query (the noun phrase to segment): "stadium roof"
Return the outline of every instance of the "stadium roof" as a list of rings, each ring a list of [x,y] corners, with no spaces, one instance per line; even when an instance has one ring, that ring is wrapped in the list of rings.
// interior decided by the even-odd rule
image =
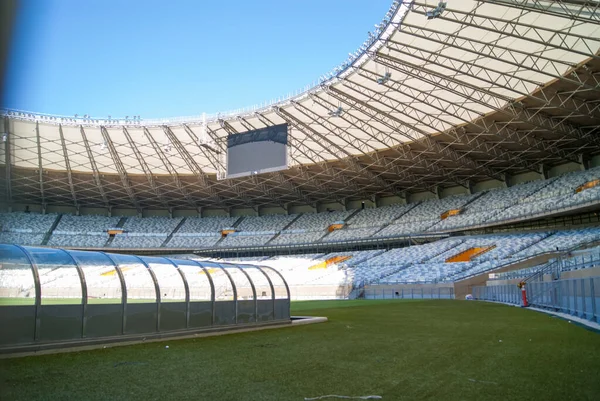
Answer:
[[[485,1],[449,0],[445,5],[427,1],[395,1],[383,21],[360,48],[315,87],[293,97],[262,108],[218,115],[155,120],[52,116],[12,110],[5,110],[0,189],[9,203],[136,208],[189,208],[303,204],[425,191],[493,179],[504,180],[507,174],[541,170],[540,166],[576,162],[600,152],[600,10],[598,1],[489,0]],[[227,135],[286,122],[290,125],[289,170],[223,180]]]

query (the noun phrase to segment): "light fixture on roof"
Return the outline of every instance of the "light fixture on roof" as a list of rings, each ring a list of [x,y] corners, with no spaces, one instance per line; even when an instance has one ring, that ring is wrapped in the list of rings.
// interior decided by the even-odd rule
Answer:
[[[391,73],[388,71],[389,72],[385,72],[385,74],[381,77],[377,79],[377,83],[380,85],[382,85],[388,82],[391,77]]]
[[[107,145],[106,142],[103,142],[100,147],[101,151],[105,151],[107,149]]]
[[[2,142],[6,142],[7,140],[7,135],[8,134],[4,133],[2,135]]]
[[[343,109],[340,105],[336,110],[333,110],[328,113],[329,116],[332,117],[340,117],[343,113],[344,110]]]
[[[445,9],[447,4],[448,3],[440,1],[437,7],[430,11],[426,12],[427,19],[431,19],[438,18],[442,13]]]

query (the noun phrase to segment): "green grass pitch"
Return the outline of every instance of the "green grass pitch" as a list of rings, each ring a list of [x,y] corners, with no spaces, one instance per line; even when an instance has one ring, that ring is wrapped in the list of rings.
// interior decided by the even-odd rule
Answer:
[[[81,352],[0,360],[0,400],[278,400],[297,400],[329,394],[353,396],[380,395],[385,400],[598,400],[600,392],[600,335],[546,314],[490,303],[444,300],[398,301],[310,301],[293,303],[292,312],[299,315],[328,316],[328,323],[204,338],[159,342]]]

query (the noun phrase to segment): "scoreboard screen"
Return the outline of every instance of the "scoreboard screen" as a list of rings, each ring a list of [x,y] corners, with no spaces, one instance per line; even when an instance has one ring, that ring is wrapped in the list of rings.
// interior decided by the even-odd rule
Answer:
[[[227,139],[227,178],[233,178],[287,169],[287,164],[288,124],[282,124],[237,134],[229,135]]]

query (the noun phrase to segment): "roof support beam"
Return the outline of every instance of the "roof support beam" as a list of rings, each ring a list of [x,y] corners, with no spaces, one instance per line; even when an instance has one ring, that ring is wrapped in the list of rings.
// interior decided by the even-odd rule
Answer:
[[[376,166],[387,170],[389,166],[380,162],[381,160],[374,158],[369,152],[375,150],[370,147],[364,142],[352,136],[348,131],[341,128],[325,118],[323,118],[301,104],[293,101],[292,103],[296,108],[300,112],[314,123],[319,124],[343,140],[349,145],[355,148],[361,152],[363,156]],[[363,166],[359,159],[347,152],[347,157],[353,157],[361,166],[369,177],[383,189],[388,191],[395,195],[403,192],[404,188],[397,187],[396,184],[388,181],[370,171],[367,166]],[[407,182],[411,182],[415,180],[414,175],[397,169],[396,174],[401,181]],[[319,137],[323,138],[325,137],[315,131]],[[362,151],[359,147],[363,147]]]
[[[406,145],[400,143],[387,132],[383,132],[373,126],[372,124],[374,120],[357,118],[349,110],[338,117],[349,124],[356,129],[369,136],[373,142],[378,142],[383,145],[382,149],[390,150],[397,155],[388,165],[396,175],[400,171],[408,171],[414,167],[420,166],[428,171],[427,174],[415,174],[409,185],[403,186],[407,190],[417,188],[429,191],[434,193],[434,187],[424,181],[428,178],[435,178],[438,182],[452,179],[450,172],[441,166],[432,169],[432,162],[422,155],[413,151]],[[333,103],[315,94],[309,95],[314,102],[326,108],[336,107]],[[399,166],[394,162],[398,160],[411,162],[411,167]],[[463,186],[463,182],[457,181],[453,183]],[[379,157],[379,152],[374,152],[373,157]],[[382,123],[381,124],[393,130],[394,128]],[[386,163],[387,157],[383,157]]]
[[[94,156],[86,134],[83,126],[80,126],[80,132],[82,136],[84,144],[92,170],[95,183],[98,190],[101,196],[106,208],[110,210],[110,205],[104,189]]]
[[[489,168],[484,166],[473,160],[469,159],[449,148],[440,144],[431,138],[428,133],[416,129],[405,122],[390,114],[384,112],[370,103],[364,102],[349,95],[334,87],[329,87],[330,92],[348,100],[363,110],[366,114],[378,119],[380,121],[391,122],[395,123],[396,130],[400,131],[405,136],[411,139],[416,143],[421,143],[428,149],[448,159],[460,167],[467,169],[471,171],[470,175],[473,176],[484,174],[493,179],[504,181],[504,176]]]
[[[164,131],[169,140],[177,150],[189,168],[197,178],[200,184],[206,191],[209,198],[216,204],[220,204],[223,200],[221,198],[211,186],[208,178],[185,147],[168,126],[163,126]],[[192,136],[188,131],[188,135]],[[198,138],[192,138],[192,140],[197,139]]]
[[[491,43],[461,35],[460,31],[452,33],[431,29],[424,26],[417,26],[409,24],[402,24],[401,32],[414,38],[425,40],[446,48],[454,48],[459,51],[471,53],[475,58],[460,58],[452,57],[446,53],[437,52],[433,53],[421,47],[391,39],[386,42],[389,47],[405,53],[422,56],[427,53],[429,59],[436,58],[438,64],[445,67],[451,67],[462,66],[462,70],[469,75],[518,92],[524,96],[529,96],[532,91],[525,85],[543,86],[544,82],[536,81],[524,77],[521,72],[526,65],[528,70],[547,77],[547,80],[554,79],[580,87],[597,90],[593,86],[579,80],[575,77],[564,76],[564,71],[571,68],[576,68],[577,64],[564,60],[547,57],[539,53],[534,54],[515,48],[503,46],[495,42]],[[513,66],[504,70],[496,69],[490,66],[477,64],[480,60],[487,58],[501,61],[503,65]]]
[[[417,77],[421,80],[428,83],[434,87],[439,88],[452,93],[464,99],[453,103],[462,107],[465,103],[472,102],[494,110],[503,114],[509,118],[511,122],[517,122],[515,115],[506,109],[507,104],[511,103],[512,99],[498,99],[499,96],[474,85],[460,81],[424,67],[416,66],[388,55],[378,54],[377,58],[380,63],[412,77]],[[554,148],[555,154],[567,157],[559,148]]]
[[[348,167],[352,171],[372,182],[375,178],[371,173],[366,171],[364,166],[363,166],[348,152],[340,146],[329,140],[329,139],[313,130],[312,128],[289,113],[281,108],[277,108],[276,112],[280,117],[300,130],[306,135],[313,138],[314,141],[322,146],[324,150],[329,151],[322,142],[323,141],[337,150],[338,154],[344,155],[347,157],[339,160]],[[360,185],[356,185],[356,190],[360,192],[360,194],[364,196],[365,194]],[[318,136],[321,141],[318,140],[314,139],[314,136]],[[363,189],[366,186],[362,186]],[[378,186],[379,184],[375,181]]]
[[[218,171],[220,164],[219,158],[215,156],[215,149],[209,147],[205,144],[201,143],[195,133],[187,124],[183,124],[184,129],[191,139],[201,152],[209,161],[213,166],[214,169]],[[207,175],[201,170],[200,171],[207,180]]]
[[[125,126],[123,126],[122,129],[126,139],[135,155],[138,162],[143,171],[152,190],[157,197],[159,201],[162,205],[168,209],[170,206],[164,198],[159,190],[152,173],[141,153],[137,147],[130,134]]]
[[[490,32],[499,33],[506,36],[521,39],[526,38],[529,42],[538,44],[547,48],[565,51],[565,52],[600,59],[596,54],[597,48],[597,44],[592,43],[597,41],[587,36],[574,33],[570,30],[560,30],[547,28],[521,22],[517,19],[505,20],[494,16],[486,15],[480,15],[476,13],[459,10],[446,7],[445,11],[437,18],[439,19],[456,23],[465,27],[471,27]],[[413,2],[411,8],[411,12],[421,14],[425,16],[430,7],[426,4],[417,2]],[[567,43],[572,43],[574,40],[586,47],[586,51],[577,50],[572,47],[568,47]],[[528,32],[535,32],[535,37],[527,37]],[[541,38],[551,37],[550,41]]]
[[[281,196],[274,192],[266,185],[260,180],[258,176],[254,175],[251,178],[255,185],[257,185],[261,191],[267,195],[276,205],[280,206],[286,210],[285,202],[281,202]],[[228,134],[233,135],[238,133],[230,124],[220,119],[221,127],[226,130]],[[290,182],[289,184],[294,188],[296,188],[292,190],[297,194],[301,193],[300,200],[308,199],[295,185]],[[248,129],[256,129],[248,123],[243,118],[239,117],[238,120],[243,121],[242,124],[246,127],[251,127]],[[273,176],[281,177],[283,173],[279,172],[272,173]],[[314,203],[309,200],[308,202],[309,204]]]
[[[72,172],[68,155],[68,152],[66,144],[63,133],[62,126],[60,123],[58,127],[59,128],[59,132],[64,159],[67,172],[68,183],[72,197],[73,203],[76,209],[79,209],[79,205],[78,205],[76,193],[73,181]]]
[[[483,124],[482,114],[469,109],[462,110],[463,106],[451,102],[437,95],[433,92],[426,93],[418,88],[414,88],[405,80],[398,82],[390,78],[385,85],[389,88],[395,91],[401,91],[404,96],[408,97],[417,102],[426,104],[431,108],[438,111],[438,113],[428,113],[428,118],[442,122],[445,126],[434,126],[441,132],[452,133],[460,143],[492,156],[497,160],[507,161],[516,166],[536,172],[539,162],[531,162],[513,153],[499,148],[498,145],[502,144],[506,140],[496,141],[489,143],[480,139],[481,133],[466,137],[460,134],[467,131],[452,128],[446,131],[443,127],[455,124],[442,118],[441,116],[450,115],[454,118],[460,120],[465,124],[474,126],[481,129],[485,133],[490,133],[491,130]],[[427,121],[427,117],[416,107],[410,106],[410,113],[418,116],[420,121]],[[378,78],[377,74],[365,69],[361,68],[360,76],[375,80]],[[387,92],[383,95],[387,96]]]
[[[39,129],[39,124],[36,120],[36,125],[35,129],[36,135],[36,141],[38,157],[38,174],[40,193],[41,200],[43,208],[45,209],[46,201],[45,197],[43,165],[42,158],[41,143],[41,139]]]
[[[600,22],[600,13],[599,9],[600,5],[598,2],[582,0],[577,1],[561,0],[556,1],[538,0],[479,0],[488,3],[503,5],[512,8],[518,8],[522,10],[535,12],[558,17],[567,18],[584,23],[596,23]]]
[[[157,155],[168,172],[176,186],[189,205],[197,208],[198,206],[185,187],[181,181],[178,173],[170,161],[165,155],[161,146],[157,143],[155,139],[149,130],[145,126],[143,130],[151,145],[154,151]]]
[[[12,164],[11,143],[12,141],[11,134],[9,131],[9,120],[7,116],[3,120],[4,130],[3,128],[3,133],[5,160],[6,185],[5,190],[5,199],[8,204],[12,203]]]
[[[306,168],[300,161],[296,160],[297,166],[293,167],[293,170],[298,171],[307,184],[314,184],[324,193],[331,195],[342,192],[346,190],[354,191],[358,190],[354,183],[349,181],[341,172],[337,172],[332,169],[326,161],[312,149],[307,146],[298,140],[293,140],[291,143],[292,148],[295,149],[316,166],[320,167],[321,173],[315,174],[316,173],[309,174],[306,170]],[[345,188],[340,189],[339,186],[331,186],[319,179],[318,175],[326,175],[325,179],[329,182],[334,182],[341,179],[345,184]],[[255,113],[256,117],[266,126],[277,125],[265,116],[259,113]],[[296,124],[291,124],[294,129]]]
[[[285,187],[296,195],[299,201],[309,205],[316,205],[318,199],[314,199],[309,196],[299,187],[292,181],[291,177],[286,177],[281,171],[277,171],[272,173],[277,182],[281,185]],[[254,130],[257,128],[254,126],[245,119],[239,115],[238,120],[247,130]],[[262,124],[265,121],[260,120]],[[265,124],[265,127],[269,126]]]
[[[136,197],[131,185],[127,172],[113,143],[105,127],[101,125],[100,129],[105,143],[106,144],[112,159],[119,174],[122,183],[132,203],[138,212],[138,213],[142,213],[142,209]]]

